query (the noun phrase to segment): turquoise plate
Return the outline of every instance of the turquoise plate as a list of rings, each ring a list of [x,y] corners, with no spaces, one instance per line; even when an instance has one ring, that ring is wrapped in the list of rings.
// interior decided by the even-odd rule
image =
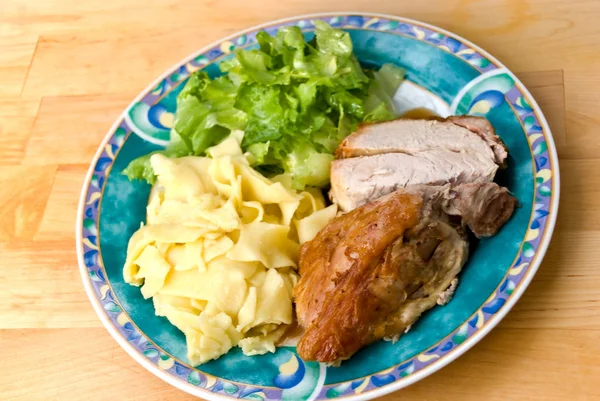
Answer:
[[[517,301],[534,275],[545,253],[555,224],[559,195],[559,171],[555,147],[548,125],[535,101],[514,74],[483,50],[458,36],[429,25],[397,17],[371,14],[323,14],[298,17],[274,22],[239,33],[201,50],[176,65],[138,96],[109,131],[93,161],[84,185],[79,206],[77,228],[77,249],[83,281],[93,306],[104,324],[119,344],[148,370],[180,389],[207,399],[308,400],[335,398],[365,400],[402,388],[432,373],[461,355],[492,329]],[[231,57],[234,49],[256,47],[255,35],[261,28],[272,34],[281,26],[297,25],[310,37],[317,18],[350,32],[358,59],[367,66],[395,63],[407,70],[407,82],[402,85],[394,99],[401,110],[422,106],[433,109],[442,115],[469,114],[487,116],[510,149],[509,168],[499,174],[498,180],[513,192],[520,204],[513,217],[496,237],[480,241],[461,274],[461,282],[451,303],[428,312],[395,344],[382,341],[365,348],[337,369],[301,361],[293,347],[280,347],[275,354],[246,357],[237,348],[219,359],[195,368],[186,363],[185,337],[164,318],[154,316],[152,301],[143,299],[139,290],[124,283],[122,273],[128,239],[144,219],[150,187],[146,183],[128,181],[120,172],[134,158],[160,148],[168,141],[177,95],[190,73],[203,68],[211,76],[219,75],[218,63]]]

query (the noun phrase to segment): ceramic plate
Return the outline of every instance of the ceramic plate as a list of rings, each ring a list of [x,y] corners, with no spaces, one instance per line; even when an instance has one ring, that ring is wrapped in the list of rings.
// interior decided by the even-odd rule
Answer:
[[[556,218],[559,194],[559,175],[556,151],[548,125],[535,101],[515,75],[485,51],[460,37],[430,25],[397,17],[371,14],[327,14],[303,16],[274,22],[239,33],[201,50],[176,65],[145,90],[122,114],[108,133],[93,161],[82,191],[77,224],[77,249],[83,281],[94,308],[113,337],[136,360],[156,375],[182,390],[210,400],[230,399],[275,400],[369,399],[404,387],[432,373],[461,355],[492,329],[517,301],[534,275],[548,246]],[[129,182],[120,172],[134,158],[160,148],[168,141],[177,95],[192,72],[203,68],[212,77],[219,74],[219,63],[231,57],[234,49],[256,47],[255,35],[262,28],[273,35],[280,26],[295,25],[301,27],[307,37],[312,36],[316,18],[350,32],[357,58],[366,66],[376,67],[391,62],[407,70],[407,79],[394,98],[402,110],[424,105],[442,115],[455,114],[483,115],[490,120],[510,149],[509,168],[499,173],[498,181],[509,188],[519,201],[520,207],[497,236],[479,242],[460,276],[460,283],[452,301],[444,307],[437,307],[428,312],[396,343],[381,341],[363,349],[340,367],[334,368],[300,360],[293,347],[280,347],[275,354],[247,357],[236,348],[218,360],[194,368],[185,361],[186,345],[184,336],[164,318],[155,316],[151,300],[144,300],[139,289],[124,283],[122,273],[128,239],[145,219],[145,209],[150,189],[144,182]]]

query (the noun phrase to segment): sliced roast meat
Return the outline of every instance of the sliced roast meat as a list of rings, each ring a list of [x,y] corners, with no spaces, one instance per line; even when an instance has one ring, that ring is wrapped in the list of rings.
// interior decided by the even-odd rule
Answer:
[[[343,211],[348,211],[396,190],[407,186],[420,184],[435,185],[491,182],[498,168],[491,158],[476,153],[466,152],[456,152],[445,149],[432,149],[420,152],[413,155],[404,153],[387,153],[370,156],[334,160],[331,165],[331,187],[330,196],[333,202],[337,203]]]
[[[505,160],[496,156],[493,149],[488,143],[485,138],[465,127],[449,121],[400,119],[376,124],[363,124],[352,134],[342,141],[336,152],[336,158],[346,158],[387,153],[402,153],[413,155],[434,149],[456,152],[476,153],[483,157],[491,159],[498,164],[502,164]]]
[[[339,205],[343,211],[348,211],[365,203],[403,187],[420,184],[433,185],[492,182],[498,168],[505,167],[508,153],[505,145],[495,132],[489,121],[482,117],[464,116],[453,116],[446,119],[401,119],[374,124],[364,124],[342,142],[336,151],[337,160],[331,164],[331,185],[330,198]]]

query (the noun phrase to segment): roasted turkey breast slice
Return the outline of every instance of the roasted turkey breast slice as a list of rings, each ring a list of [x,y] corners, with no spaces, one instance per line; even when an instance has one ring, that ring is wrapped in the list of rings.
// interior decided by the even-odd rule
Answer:
[[[466,152],[455,152],[444,148],[425,150],[415,154],[399,153],[386,153],[376,155],[334,160],[331,165],[331,185],[330,196],[332,201],[338,204],[343,211],[349,211],[361,205],[404,187],[421,184],[435,185],[491,182],[499,166],[490,157],[478,153]]]
[[[456,278],[467,258],[468,245],[463,227],[468,225],[479,237],[494,234],[512,214],[515,204],[514,198],[504,189],[493,183],[452,186],[413,186],[395,192],[338,217],[321,230],[314,239],[302,245],[299,256],[300,279],[294,291],[298,321],[305,331],[297,347],[300,356],[305,360],[314,360],[334,364],[346,359],[362,347],[385,337],[399,336],[426,311],[438,303],[446,303],[449,297],[448,289],[454,289]],[[480,204],[496,204],[490,210],[482,211]],[[451,215],[462,216],[457,223]]]
[[[453,116],[445,120],[427,119],[414,120],[410,119],[400,119],[374,124],[363,124],[352,134],[344,139],[336,151],[336,158],[346,158],[387,153],[405,153],[411,155],[415,155],[421,152],[437,149],[458,152],[476,153],[492,160],[501,167],[505,164],[507,156],[506,148],[501,140],[496,134],[489,121],[482,117],[464,116]]]

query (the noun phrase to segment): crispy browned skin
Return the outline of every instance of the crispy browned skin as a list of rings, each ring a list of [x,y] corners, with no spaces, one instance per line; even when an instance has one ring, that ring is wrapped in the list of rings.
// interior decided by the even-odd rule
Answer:
[[[385,263],[385,250],[408,229],[417,225],[422,198],[416,195],[400,194],[381,201],[370,203],[336,219],[322,230],[313,241],[307,243],[300,249],[299,262],[301,279],[295,289],[297,314],[299,322],[306,330],[297,348],[303,359],[330,362],[349,356],[364,345],[374,340],[372,329],[373,319],[381,308],[381,315],[389,312],[371,292],[372,287],[394,275],[392,263]]]
[[[327,291],[333,288],[337,280],[354,277],[368,266],[372,260],[381,256],[386,247],[400,236],[408,228],[414,227],[418,221],[422,197],[410,194],[400,194],[396,196],[387,198],[383,201],[372,202],[337,218],[320,231],[314,240],[304,244],[299,251],[299,262],[301,279],[295,290],[297,302],[296,310],[299,322],[305,328],[315,319],[323,304]],[[304,295],[311,295],[310,303],[302,302]],[[325,263],[329,268],[322,268]],[[392,220],[396,224],[388,224]]]
[[[507,191],[492,183],[436,187],[421,185],[398,191],[371,202],[335,219],[312,240],[302,245],[299,257],[300,279],[295,289],[295,298],[298,321],[306,330],[296,348],[303,359],[331,363],[336,363],[348,358],[360,348],[382,338],[399,336],[424,312],[438,303],[443,304],[450,297],[445,292],[460,271],[467,258],[468,244],[462,227],[467,224],[479,237],[494,234],[512,214],[516,202]],[[494,203],[492,215],[479,205]],[[464,216],[457,219],[450,216]]]

